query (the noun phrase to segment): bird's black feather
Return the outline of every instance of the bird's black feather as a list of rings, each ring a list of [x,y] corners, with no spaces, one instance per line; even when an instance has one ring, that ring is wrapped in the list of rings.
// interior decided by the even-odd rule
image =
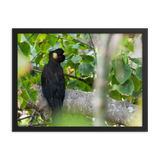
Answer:
[[[51,51],[49,54],[49,61],[47,65],[44,68],[42,72],[41,80],[42,84],[42,91],[44,96],[47,100],[52,110],[52,120],[54,125],[58,124],[58,122],[62,120],[62,108],[63,102],[65,95],[65,82],[63,70],[60,64],[62,62],[65,60],[65,55],[63,50],[61,49],[56,49],[58,50]]]

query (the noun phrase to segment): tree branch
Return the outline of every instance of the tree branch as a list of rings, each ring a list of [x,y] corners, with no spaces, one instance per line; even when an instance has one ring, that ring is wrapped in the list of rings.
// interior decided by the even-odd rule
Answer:
[[[53,36],[49,34],[48,35],[55,38],[62,39],[70,41],[79,42],[86,45],[91,49],[93,49],[93,47],[88,44],[81,41],[77,39],[70,40],[70,39],[59,37]]]
[[[18,125],[18,127],[32,127],[41,126],[45,126],[53,123],[44,123],[42,124],[32,124],[28,126],[29,125]]]
[[[31,61],[32,64],[33,60],[42,52],[38,52],[33,58]]]
[[[18,121],[19,121],[32,117],[32,115],[28,116],[22,118],[19,118]]]
[[[90,34],[89,35],[91,41],[91,45],[92,44],[95,58],[95,64],[94,68],[95,68],[97,67],[97,56],[94,44],[92,40],[92,38]],[[94,80],[95,76],[95,69],[94,69],[93,78]]]
[[[28,126],[31,126],[35,115],[36,114],[36,110],[34,110],[32,114],[28,123]]]
[[[106,97],[107,98],[108,108],[105,112],[106,116],[106,120],[116,123],[121,124],[123,124],[127,126],[142,126],[142,107],[140,106],[135,105],[128,102],[123,101],[119,101]],[[93,92],[86,92],[75,90],[66,90],[64,103],[63,104],[63,112],[65,113],[78,114],[94,117],[95,116],[96,106],[92,104],[94,104],[95,103],[94,94]],[[51,116],[51,109],[46,99],[43,95],[41,85],[35,85],[36,88],[38,92],[38,103],[36,106],[30,99],[25,109],[34,109],[38,112],[43,115],[43,119],[46,120]]]
[[[87,83],[84,79],[71,75],[64,73],[64,76],[73,78],[81,81],[85,83],[91,87],[92,87],[92,84]],[[33,68],[31,69],[37,72],[42,73],[42,70],[36,69],[37,68]]]
[[[133,99],[129,102],[131,103],[137,99],[142,95],[142,92],[139,96],[134,99]]]
[[[97,66],[97,56],[95,55],[97,55],[93,41],[91,35],[89,34],[90,39],[93,47],[92,48],[94,51],[96,64]]]

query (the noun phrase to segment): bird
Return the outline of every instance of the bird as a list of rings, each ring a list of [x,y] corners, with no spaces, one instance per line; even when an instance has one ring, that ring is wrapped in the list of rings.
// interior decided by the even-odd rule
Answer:
[[[57,126],[62,124],[63,115],[62,108],[65,95],[65,81],[64,76],[63,69],[60,64],[60,63],[64,61],[66,55],[63,49],[59,48],[55,50],[49,52],[49,59],[48,64],[45,65],[42,72],[41,78],[42,92],[44,96],[47,100],[50,107],[51,107],[52,113],[52,122],[53,126]]]

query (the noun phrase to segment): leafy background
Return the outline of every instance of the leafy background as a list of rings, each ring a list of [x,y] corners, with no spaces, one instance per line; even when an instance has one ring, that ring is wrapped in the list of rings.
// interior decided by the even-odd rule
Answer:
[[[30,116],[35,112],[32,110],[26,110],[24,109],[29,99],[36,104],[38,100],[37,96],[38,94],[37,90],[35,89],[34,84],[41,84],[41,72],[46,64],[48,63],[49,57],[49,51],[59,48],[63,48],[66,54],[66,59],[61,65],[63,68],[65,75],[65,84],[67,89],[81,90],[87,92],[93,92],[94,88],[94,81],[97,77],[96,70],[96,66],[99,66],[99,61],[101,57],[101,50],[100,45],[103,41],[101,39],[98,45],[95,40],[95,37],[101,37],[101,34],[83,34],[79,33],[75,34],[52,34],[54,33],[46,34],[35,34],[32,33],[28,34],[18,34],[18,44],[17,42],[18,50],[17,49],[18,57],[18,107],[22,114],[20,116],[18,120],[18,125],[28,125],[31,120],[33,124],[45,124],[45,126],[49,126],[50,119],[46,122],[43,121],[37,113],[33,120]],[[135,52],[135,41],[137,38],[142,39],[142,35],[136,34],[138,35],[128,34],[124,35],[120,44],[120,52],[113,57],[111,62],[110,67],[109,75],[107,80],[108,97],[110,97],[120,101],[128,101],[142,106],[142,58],[136,58],[130,54]],[[64,114],[64,126],[93,126],[94,117],[88,117],[80,115]],[[112,126],[116,124],[105,122],[106,126],[110,125]],[[26,114],[29,118],[22,119]]]

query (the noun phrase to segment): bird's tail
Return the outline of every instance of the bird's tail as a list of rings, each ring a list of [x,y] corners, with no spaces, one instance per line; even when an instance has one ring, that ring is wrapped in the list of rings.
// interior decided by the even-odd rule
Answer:
[[[63,115],[62,108],[63,102],[59,101],[61,100],[55,99],[51,99],[53,100],[48,101],[50,106],[52,110],[52,122],[53,126],[62,126],[63,124]]]

